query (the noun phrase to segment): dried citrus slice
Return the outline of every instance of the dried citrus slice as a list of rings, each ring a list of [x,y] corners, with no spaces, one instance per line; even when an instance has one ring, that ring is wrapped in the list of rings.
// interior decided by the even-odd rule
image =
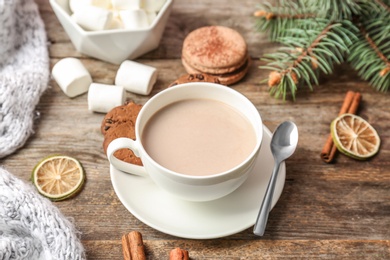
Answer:
[[[331,124],[331,133],[334,143],[340,152],[346,155],[356,159],[363,160],[371,157],[376,154],[379,150],[380,142],[380,138],[375,129],[366,121],[362,118],[358,116],[351,114],[343,114],[335,119]]]
[[[77,193],[82,188],[85,178],[84,171],[79,161],[72,157],[61,155],[53,155],[44,159],[35,166],[32,173],[32,181],[38,190],[39,193],[48,198],[54,201],[62,200],[70,197]]]

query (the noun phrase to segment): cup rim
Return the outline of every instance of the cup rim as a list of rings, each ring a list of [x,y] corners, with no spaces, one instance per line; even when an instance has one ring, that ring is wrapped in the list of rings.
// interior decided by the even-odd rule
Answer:
[[[238,169],[246,164],[255,157],[259,150],[262,143],[263,137],[263,124],[261,116],[259,112],[252,102],[246,97],[241,93],[227,86],[215,83],[203,82],[192,82],[190,83],[185,83],[173,86],[168,88],[161,91],[151,98],[145,103],[141,109],[137,118],[141,118],[150,104],[163,95],[166,95],[178,88],[187,88],[192,86],[199,87],[199,85],[209,86],[208,87],[221,89],[221,90],[230,92],[231,94],[236,95],[241,99],[245,100],[250,105],[251,109],[255,111],[261,125],[258,134],[256,145],[248,156],[242,162],[230,169],[219,173],[209,175],[199,176],[176,172],[161,165],[157,162],[147,153],[142,144],[140,133],[140,121],[136,119],[135,129],[136,139],[139,144],[137,148],[142,150],[142,155],[147,157],[148,160],[156,167],[176,177],[185,177],[186,179],[199,180],[213,179],[225,176],[231,172],[235,172]],[[184,98],[180,100],[188,99],[189,98]],[[214,99],[211,96],[210,99]]]

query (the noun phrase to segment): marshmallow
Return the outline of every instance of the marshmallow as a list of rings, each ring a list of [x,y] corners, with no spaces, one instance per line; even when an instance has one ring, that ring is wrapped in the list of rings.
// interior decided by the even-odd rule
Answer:
[[[115,80],[115,85],[122,86],[128,91],[135,93],[144,95],[148,95],[151,91],[157,79],[157,72],[156,68],[128,60],[124,60],[120,66],[117,72]]]
[[[111,7],[111,1],[109,0],[70,0],[69,3],[70,10],[73,12],[75,12],[82,9],[86,6],[94,6],[103,8],[108,9]]]
[[[111,24],[113,16],[113,13],[109,10],[94,6],[85,6],[84,8],[76,10],[73,15],[72,19],[73,19],[82,27],[87,30],[92,30],[92,31],[108,29]]]
[[[52,70],[52,75],[54,79],[60,87],[65,94],[70,97],[74,97],[82,94],[88,91],[88,89],[92,81],[91,75],[79,60],[75,58],[64,58],[55,64]]]
[[[166,1],[167,0],[143,0],[143,7],[146,11],[151,12],[156,12],[160,11],[160,10]]]
[[[123,29],[124,27],[122,22],[120,18],[118,18],[114,17],[111,21],[110,25],[109,25],[108,29]]]
[[[115,9],[119,10],[136,9],[140,9],[141,7],[141,0],[111,0],[112,6]]]
[[[123,23],[125,29],[140,29],[145,28],[149,26],[148,19],[148,18],[145,11],[141,9],[137,9],[131,10],[133,9],[130,9],[126,10],[120,11],[120,17]]]
[[[92,83],[89,88],[88,95],[88,109],[95,112],[106,113],[115,107],[119,106],[124,104],[126,96],[126,92],[122,86],[109,85],[96,83]]]

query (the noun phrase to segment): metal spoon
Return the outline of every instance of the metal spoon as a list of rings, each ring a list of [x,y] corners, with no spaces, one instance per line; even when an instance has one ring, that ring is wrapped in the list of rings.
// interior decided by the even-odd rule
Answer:
[[[294,153],[298,142],[298,130],[296,126],[293,122],[289,121],[285,121],[278,126],[275,131],[272,137],[271,142],[271,150],[274,158],[275,164],[261,207],[253,230],[254,234],[259,236],[263,236],[268,218],[276,182],[280,164]]]

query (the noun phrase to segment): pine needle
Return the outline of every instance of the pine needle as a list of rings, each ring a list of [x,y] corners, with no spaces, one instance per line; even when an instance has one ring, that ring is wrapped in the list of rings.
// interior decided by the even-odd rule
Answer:
[[[363,79],[367,81],[379,91],[387,91],[390,85],[390,0],[300,0],[296,1],[280,0],[273,4],[266,2],[261,4],[255,13],[257,30],[263,32],[269,32],[270,40],[284,45],[275,52],[265,55],[260,59],[268,64],[258,68],[271,70],[268,79],[268,84],[270,88],[270,93],[273,97],[286,99],[289,92],[294,100],[298,89],[305,86],[312,90],[313,85],[319,85],[319,74],[333,74],[334,64],[341,64],[347,60]]]

